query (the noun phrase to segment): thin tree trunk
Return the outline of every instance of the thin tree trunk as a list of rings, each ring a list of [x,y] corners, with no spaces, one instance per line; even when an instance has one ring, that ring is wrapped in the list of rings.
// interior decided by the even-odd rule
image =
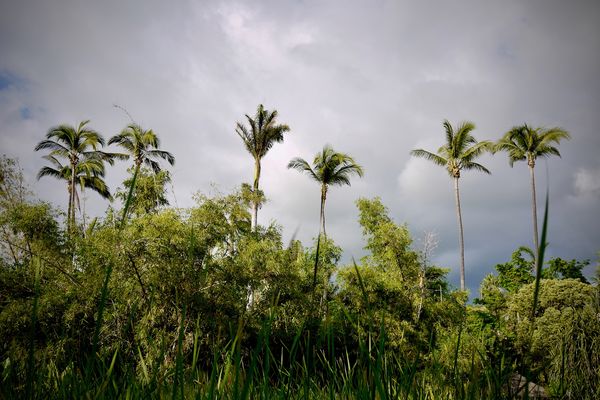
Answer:
[[[143,296],[146,301],[148,300],[147,295],[143,281],[134,259],[131,254],[127,254],[135,273],[141,288]]]
[[[71,201],[70,213],[69,217],[70,221],[69,227],[70,225],[70,231],[73,232],[75,227],[75,189],[76,191],[75,182],[75,163],[72,163],[71,168],[71,198],[70,203]]]
[[[255,163],[255,174],[253,186],[253,193],[254,197],[253,202],[252,218],[251,225],[251,229],[253,232],[256,231],[257,225],[257,218],[259,203],[258,193],[259,189],[259,183],[261,172],[261,167],[260,160],[256,158]]]
[[[420,270],[419,277],[419,303],[417,309],[416,315],[416,319],[417,323],[419,321],[423,305],[425,294],[425,274],[424,267]]]
[[[536,191],[535,182],[534,167],[533,165],[529,165],[530,175],[531,180],[532,198],[532,212],[533,224],[534,246],[534,255],[535,255],[534,259],[537,263],[537,255],[539,247],[538,238],[537,214]]]
[[[71,181],[69,181],[68,186],[68,191],[69,197],[68,204],[67,223],[67,232],[71,233],[70,232],[71,230],[70,227],[70,221],[72,202],[72,191],[71,187],[72,187]]]
[[[320,217],[320,228],[318,240],[321,241],[321,233],[323,234],[324,244],[327,240],[325,225],[325,206],[327,190],[327,186],[323,183],[321,194]],[[328,277],[324,275],[323,289],[320,301],[319,308],[322,319],[325,314],[325,303],[327,296],[328,281]],[[317,270],[315,268],[315,279]],[[317,257],[319,256],[317,253]],[[318,257],[317,260],[318,263]]]
[[[320,226],[319,237],[321,234],[322,233],[325,239],[327,238],[325,226],[325,206],[327,191],[327,186],[323,185],[322,188],[321,195],[320,216]]]
[[[459,192],[458,177],[454,177],[454,182],[455,196],[457,216],[459,228],[459,235],[460,257],[460,281],[461,291],[465,291],[465,272],[464,249],[464,243],[463,228],[461,211],[460,198]]]
[[[86,205],[85,188],[83,187],[82,189],[83,205],[80,209],[82,221],[82,231],[84,232],[84,236],[85,238],[86,226]]]
[[[13,246],[9,240],[9,235],[5,227],[3,227],[4,239],[8,246],[11,254],[15,263],[15,265],[18,264],[18,259],[15,251],[13,247]]]

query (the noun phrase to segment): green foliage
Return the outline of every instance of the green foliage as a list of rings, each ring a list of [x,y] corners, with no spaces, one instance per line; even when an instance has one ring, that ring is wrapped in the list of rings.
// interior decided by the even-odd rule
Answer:
[[[533,371],[539,374],[543,371],[554,384],[560,381],[567,382],[572,398],[592,398],[598,394],[597,382],[600,377],[600,359],[598,355],[600,339],[600,321],[598,317],[600,309],[596,290],[591,286],[574,279],[542,279],[540,283],[539,301],[535,319],[531,321],[528,306],[533,295],[533,284],[526,285],[510,298],[506,315],[507,325],[515,336],[516,351],[528,358]]]
[[[416,283],[419,266],[417,253],[410,249],[411,241],[407,226],[397,226],[388,215],[388,211],[379,198],[371,200],[360,198],[356,203],[359,210],[359,222],[363,229],[363,234],[366,238],[367,242],[365,249],[369,251],[370,255],[364,258],[363,262],[385,272],[395,271],[400,274],[404,282]]]
[[[543,275],[545,278],[564,279],[576,279],[584,283],[588,283],[582,272],[583,269],[590,264],[590,260],[579,261],[574,259],[566,261],[560,258],[556,258],[549,260],[547,268],[543,270]]]
[[[139,215],[158,212],[159,208],[170,204],[166,196],[166,185],[172,181],[168,171],[161,170],[155,174],[150,170],[146,168],[141,168],[138,172],[135,182],[135,188],[132,192],[129,209],[136,215]],[[125,203],[127,199],[129,191],[131,191],[133,182],[132,176],[124,181],[122,190],[117,191],[116,197]],[[130,168],[128,171],[133,174],[134,169]]]
[[[535,259],[533,251],[526,247],[521,246],[512,254],[510,262],[496,265],[495,268],[498,272],[497,283],[500,287],[510,292],[515,292],[524,285],[533,282],[534,278],[533,272]],[[530,259],[527,259],[522,255],[525,254]]]
[[[530,317],[535,288],[528,250],[518,249],[507,263],[497,265],[498,276],[490,275],[482,282],[482,306],[466,306],[466,292],[449,290],[445,268],[429,265],[427,250],[416,252],[406,225],[397,225],[379,198],[356,201],[367,253],[359,265],[341,266],[342,249],[322,234],[307,247],[293,239],[285,246],[279,225],[252,228],[249,207],[257,201],[248,185],[228,194],[195,195],[195,205],[184,210],[166,207],[165,185],[170,177],[167,172],[138,168],[135,181],[129,181],[119,196],[128,202],[132,213],[117,217],[112,209],[91,225],[84,236],[68,235],[57,221],[59,215],[50,206],[30,199],[15,161],[2,159],[0,173],[0,338],[0,397],[5,398],[288,398],[511,398],[506,385],[516,371],[544,385],[553,396],[568,398],[597,398],[600,366],[600,292],[580,275],[587,262],[551,259],[541,281],[535,318]]]

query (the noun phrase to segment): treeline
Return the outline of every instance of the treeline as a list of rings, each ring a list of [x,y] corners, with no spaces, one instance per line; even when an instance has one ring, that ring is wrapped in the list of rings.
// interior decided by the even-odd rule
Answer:
[[[0,277],[1,396],[8,398],[149,398],[153,397],[196,398],[303,398],[347,397],[370,398],[513,398],[530,392],[522,387],[536,381],[530,396],[544,394],[565,398],[597,398],[600,394],[600,292],[581,273],[588,262],[556,258],[545,263],[539,252],[522,247],[482,282],[480,295],[473,305],[467,305],[466,293],[449,287],[446,270],[429,262],[436,238],[427,237],[423,248],[416,248],[406,226],[396,223],[378,198],[356,200],[367,256],[349,265],[340,265],[341,249],[325,233],[325,202],[328,185],[348,184],[352,175],[362,176],[362,168],[350,156],[325,147],[310,164],[298,157],[288,165],[306,173],[321,185],[321,230],[313,243],[283,242],[280,226],[257,224],[257,212],[265,198],[260,189],[260,160],[289,128],[276,123],[276,115],[260,106],[256,113],[237,129],[255,162],[255,182],[231,193],[196,196],[193,208],[169,208],[165,189],[170,177],[156,161],[174,162],[174,157],[160,148],[156,134],[133,124],[107,142],[119,145],[124,153],[102,151],[102,137],[82,123],[78,128],[63,126],[51,129],[38,149],[47,151],[55,173],[68,187],[69,205],[66,214],[32,197],[15,160],[2,157],[0,183],[1,268]],[[102,218],[77,221],[78,189],[94,187],[104,175],[104,163],[128,155],[133,161],[131,175],[116,194],[117,199]],[[455,179],[450,165],[466,168],[476,154],[467,149],[476,142],[464,128],[454,129],[446,123],[448,145],[458,144],[456,152],[443,148],[435,154]],[[544,268],[536,275],[536,262]]]

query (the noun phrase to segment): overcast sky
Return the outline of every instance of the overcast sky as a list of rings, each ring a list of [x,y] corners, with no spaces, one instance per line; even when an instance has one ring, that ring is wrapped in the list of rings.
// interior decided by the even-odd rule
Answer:
[[[163,149],[174,153],[172,205],[191,207],[195,191],[210,192],[212,182],[224,193],[253,178],[253,162],[233,128],[260,104],[279,111],[279,121],[292,127],[283,144],[276,144],[264,158],[261,185],[269,201],[259,213],[259,223],[279,222],[286,241],[298,227],[298,238],[308,244],[318,231],[319,187],[307,177],[285,167],[290,159],[297,156],[310,160],[326,143],[353,156],[365,168],[365,178],[353,180],[352,186],[331,188],[326,209],[328,234],[344,249],[344,261],[364,255],[356,198],[380,196],[396,222],[407,224],[419,249],[424,232],[436,232],[439,242],[432,261],[451,270],[450,281],[458,287],[458,236],[451,180],[442,168],[409,155],[411,149],[420,147],[434,151],[444,142],[443,122],[473,121],[478,128],[472,133],[479,140],[495,140],[514,125],[559,126],[571,132],[572,140],[560,144],[561,157],[538,162],[536,169],[540,210],[547,186],[550,190],[549,256],[596,260],[600,245],[600,2],[594,1],[250,1],[0,1],[0,152],[19,159],[28,181],[40,198],[66,209],[66,186],[48,178],[37,182],[34,177],[45,161],[33,149],[51,127],[60,123],[76,124],[85,119],[107,138],[119,132],[130,120],[112,104],[124,106],[138,123],[160,135]],[[460,179],[465,235],[467,284],[475,295],[480,280],[521,245],[532,245],[529,176],[525,162],[510,168],[505,153],[481,158],[493,175],[465,172]],[[128,163],[122,161],[108,171],[107,181],[113,190],[123,181]],[[89,192],[86,203],[88,212],[101,215],[108,204]]]

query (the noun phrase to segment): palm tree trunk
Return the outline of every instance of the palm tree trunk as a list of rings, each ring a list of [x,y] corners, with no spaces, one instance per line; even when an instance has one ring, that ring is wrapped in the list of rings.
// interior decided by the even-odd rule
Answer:
[[[75,193],[76,189],[75,184],[75,165],[73,162],[71,165],[71,191],[70,196],[71,194],[70,203],[71,203],[70,210],[69,221],[70,219],[69,225],[69,231],[73,233],[75,226]]]
[[[535,182],[534,167],[531,165],[529,165],[530,175],[531,180],[532,198],[532,216],[533,220],[534,250],[535,257],[533,258],[537,261],[537,255],[539,247],[538,238],[537,214],[536,191]]]
[[[68,186],[68,191],[69,197],[68,204],[67,223],[67,231],[69,234],[71,230],[70,221],[71,216],[72,200],[72,185],[71,181],[69,181]]]
[[[320,225],[319,238],[321,234],[322,233],[325,239],[327,238],[325,226],[325,206],[327,190],[327,186],[323,185],[322,188],[321,194],[320,215]]]
[[[321,193],[320,216],[320,228],[318,240],[321,241],[321,232],[323,235],[323,239],[326,244],[327,238],[325,226],[325,206],[327,191],[327,186],[323,183]],[[327,294],[327,286],[328,278],[325,274],[324,278],[322,295],[321,296],[319,307],[321,318],[323,318],[325,314],[325,310]],[[316,279],[317,270],[315,266],[315,272],[314,279]],[[317,253],[317,263],[318,261],[319,254]]]
[[[261,167],[260,160],[256,158],[255,163],[255,174],[253,186],[253,194],[254,196],[252,208],[253,207],[252,213],[251,228],[252,232],[256,231],[257,225],[257,216],[259,204],[258,192],[259,188],[259,181],[261,173]]]
[[[459,192],[458,177],[454,177],[454,185],[455,193],[456,209],[459,228],[459,235],[460,257],[460,283],[461,291],[465,291],[465,272],[464,249],[464,243],[463,228],[461,211],[460,200]]]

